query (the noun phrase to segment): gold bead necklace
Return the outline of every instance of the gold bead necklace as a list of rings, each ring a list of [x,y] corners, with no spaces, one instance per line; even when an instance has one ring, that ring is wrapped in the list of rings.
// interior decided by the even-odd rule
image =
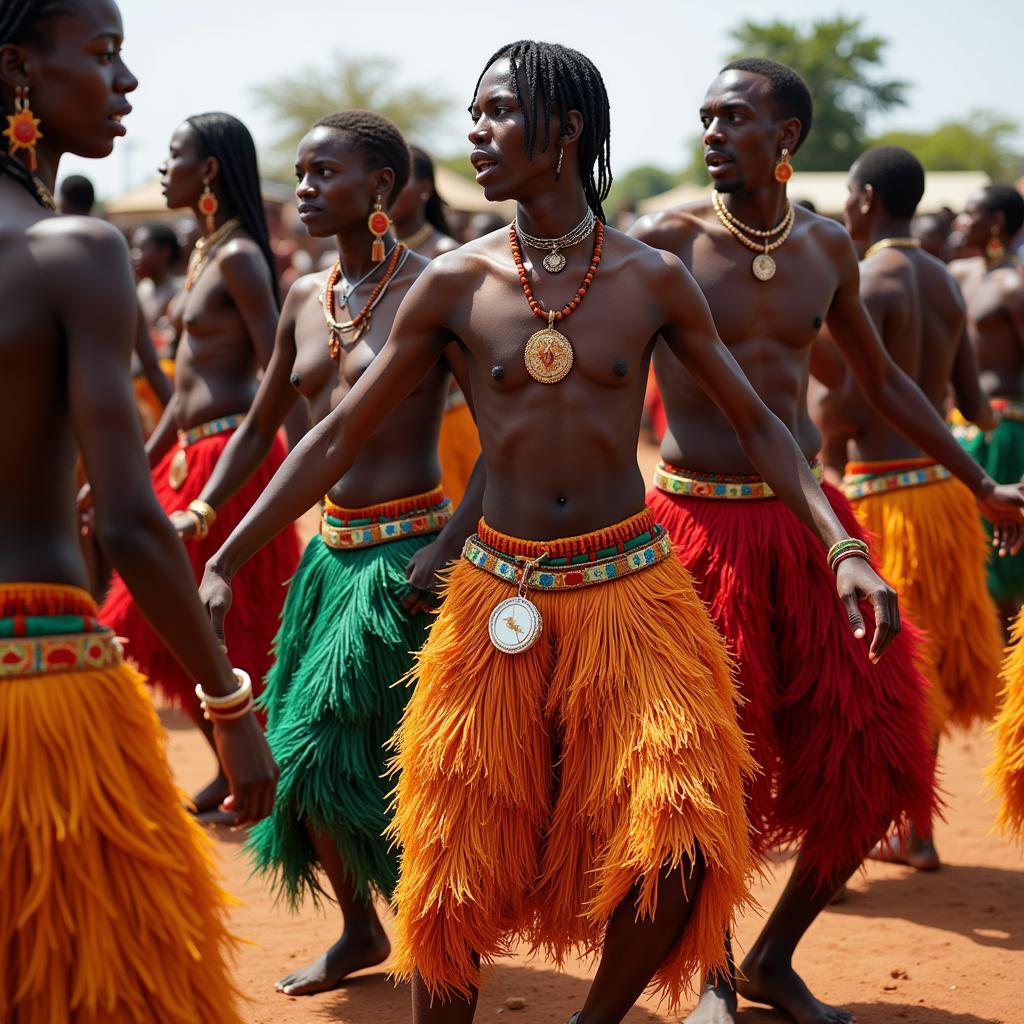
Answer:
[[[713,208],[720,222],[735,238],[748,248],[758,253],[751,265],[752,274],[760,281],[769,281],[776,274],[776,264],[770,253],[782,246],[788,238],[793,226],[795,217],[793,205],[789,204],[786,212],[779,224],[770,229],[762,230],[751,227],[738,220],[726,207],[724,200],[718,192],[712,192]],[[769,242],[768,238],[781,232],[780,236],[773,242]],[[760,241],[755,241],[746,235],[755,235]]]

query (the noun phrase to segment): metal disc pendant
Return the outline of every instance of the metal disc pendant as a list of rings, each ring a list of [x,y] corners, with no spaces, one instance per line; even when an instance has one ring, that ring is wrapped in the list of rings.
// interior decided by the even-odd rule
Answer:
[[[544,269],[551,273],[558,273],[562,271],[566,265],[566,259],[561,253],[556,250],[552,250],[543,258],[542,262]]]
[[[178,491],[183,485],[188,474],[188,467],[186,451],[184,448],[179,448],[173,456],[169,467],[168,476],[168,483],[171,488]]]
[[[569,339],[553,328],[547,327],[533,334],[527,342],[524,353],[524,359],[527,370],[536,381],[546,384],[553,384],[562,380],[569,372],[573,364],[574,358],[573,350]]]
[[[534,645],[542,630],[542,618],[538,608],[525,597],[517,596],[501,602],[492,610],[488,626],[490,639],[494,647],[507,654],[516,654],[524,652]]]
[[[760,281],[767,281],[774,277],[776,272],[776,264],[773,258],[767,253],[761,253],[754,258],[751,267],[753,275]]]

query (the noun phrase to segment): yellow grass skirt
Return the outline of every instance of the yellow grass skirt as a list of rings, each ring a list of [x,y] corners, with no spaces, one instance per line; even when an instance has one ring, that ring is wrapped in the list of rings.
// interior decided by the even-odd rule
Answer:
[[[442,469],[441,487],[456,507],[461,502],[474,466],[481,450],[476,424],[469,408],[464,399],[449,406],[443,416],[440,433],[438,453]]]
[[[997,823],[1007,833],[1024,842],[1024,643],[1024,610],[1018,616],[1013,628],[1012,644],[1004,664],[1003,674],[1004,686],[1001,707],[993,726],[995,741],[994,757],[988,773],[1001,799]]]
[[[231,1024],[240,1022],[224,958],[233,942],[225,925],[226,896],[218,886],[208,840],[182,808],[182,799],[172,782],[164,754],[163,735],[141,677],[125,664],[104,668],[0,678],[0,1020],[28,1024]],[[46,587],[46,595],[69,592],[91,603],[88,595],[69,587]],[[0,597],[13,589],[0,586]]]
[[[417,683],[396,738],[397,801],[392,833],[402,845],[397,904],[396,974],[406,978],[417,968],[433,996],[467,994],[479,981],[471,952],[490,962],[520,938],[560,963],[572,954],[597,952],[613,910],[633,893],[638,917],[651,917],[657,907],[661,870],[703,857],[706,869],[685,933],[652,982],[674,1006],[689,989],[694,978],[726,970],[724,941],[738,908],[750,901],[747,879],[754,870],[742,789],[754,766],[736,722],[737,695],[724,646],[680,561],[670,557],[641,571],[582,589],[528,592],[543,617],[543,632],[534,646],[514,656],[500,652],[488,640],[488,619],[495,605],[516,593],[513,585],[461,559],[450,573],[444,604],[411,674]],[[481,539],[507,556],[538,554],[552,545],[518,541],[481,526]],[[590,534],[569,544],[583,553],[607,547],[606,537]],[[654,527],[647,512],[637,518],[640,530]]]
[[[855,514],[872,537],[883,577],[894,587],[907,614],[927,635],[927,660],[940,727],[967,727],[977,720],[988,720],[995,714],[1002,643],[997,612],[987,589],[985,570],[988,545],[972,495],[958,480],[948,479],[916,486],[900,487],[852,500]],[[860,462],[847,465],[847,479],[865,474],[885,474],[890,462]],[[932,460],[901,460],[898,465],[928,469]]]

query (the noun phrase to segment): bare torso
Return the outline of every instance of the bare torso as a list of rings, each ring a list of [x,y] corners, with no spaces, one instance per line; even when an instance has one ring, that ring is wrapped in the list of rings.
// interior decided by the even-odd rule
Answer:
[[[950,267],[962,290],[967,306],[967,323],[968,335],[975,349],[982,389],[989,397],[1024,400],[1024,340],[1007,310],[1007,301],[1020,302],[1024,287],[1024,274],[1013,264],[987,271],[983,257],[953,261]]]
[[[449,379],[448,364],[441,359],[419,385],[370,436],[348,473],[328,492],[331,500],[344,507],[357,508],[431,490],[440,479],[437,443]],[[328,348],[328,332],[320,299],[329,271],[318,272],[300,279],[292,288],[300,289],[301,306],[295,317],[294,337],[297,349],[290,382],[307,403],[311,423],[320,422],[342,400],[386,342],[397,309],[412,284],[428,263],[411,253],[374,311],[369,330],[354,344],[343,344],[339,362],[332,360]],[[336,308],[335,319],[347,319],[359,312],[359,299],[365,300],[367,292],[361,289],[352,302],[354,309]]]
[[[235,247],[246,246],[262,261],[259,250],[250,239],[237,235],[215,252],[190,291],[182,290],[171,309],[172,324],[181,332],[175,362],[176,427],[182,431],[220,417],[244,412],[249,408],[258,386],[257,373],[260,361],[240,312],[228,294],[219,273],[219,264]]]
[[[811,347],[830,308],[838,283],[838,273],[829,254],[829,243],[838,225],[798,208],[793,229],[785,245],[774,253],[778,272],[768,283],[755,280],[749,266],[755,254],[740,245],[719,223],[708,200],[659,215],[653,222],[650,242],[676,254],[695,277],[709,303],[719,334],[768,408],[784,422],[808,459],[819,451],[820,437],[806,410]],[[655,354],[655,366],[669,426],[662,444],[662,457],[673,465],[702,472],[750,475],[754,471],[726,419],[678,362],[659,344]]]

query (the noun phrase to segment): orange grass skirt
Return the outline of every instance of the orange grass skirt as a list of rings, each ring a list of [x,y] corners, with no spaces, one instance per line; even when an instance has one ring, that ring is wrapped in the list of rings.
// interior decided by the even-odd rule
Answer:
[[[164,737],[141,677],[125,663],[108,668],[0,678],[0,1021],[34,1024],[241,1024],[225,960],[234,944],[225,927],[227,895],[219,888],[208,838],[183,809],[183,797],[174,787],[164,754]],[[0,598],[10,615],[97,615],[92,598],[77,588],[47,584],[0,585]]]
[[[996,788],[1001,801],[997,822],[1004,832],[1024,842],[1024,643],[1024,610],[1018,615],[1013,628],[1012,645],[1009,650],[1003,668],[1004,689],[1002,695],[1002,704],[993,726],[995,745],[993,761],[988,771],[989,778]]]
[[[470,476],[481,450],[476,424],[468,406],[464,400],[445,410],[442,420],[439,441],[438,454],[442,469],[441,487],[455,507],[462,501]]]
[[[472,952],[489,962],[522,939],[560,964],[573,954],[593,954],[600,948],[607,922],[621,901],[634,897],[638,917],[654,915],[663,867],[692,863],[699,851],[707,868],[685,933],[652,982],[674,1006],[691,988],[692,979],[726,972],[725,938],[738,908],[751,902],[747,882],[755,868],[744,811],[743,786],[755,768],[736,722],[737,695],[725,647],[682,565],[672,556],[640,572],[578,590],[529,591],[543,618],[543,632],[533,648],[512,656],[495,649],[488,638],[488,619],[494,606],[516,592],[512,585],[460,559],[449,575],[442,609],[410,675],[417,684],[395,739],[396,813],[390,832],[401,844],[395,972],[405,978],[417,968],[432,995],[467,994],[479,982]],[[509,538],[481,524],[481,540],[505,554],[539,554],[552,545]],[[621,527],[560,542],[560,556],[599,550],[621,539]],[[647,511],[624,523],[637,535],[654,526]]]
[[[954,478],[916,486],[896,488],[851,501],[859,522],[870,533],[882,576],[893,586],[912,621],[926,631],[927,670],[931,679],[940,725],[966,727],[979,720],[990,720],[995,712],[1003,643],[997,613],[987,589],[986,569],[989,547],[974,500],[967,488]],[[899,467],[924,468],[934,465],[930,458],[898,462],[858,462],[847,464],[846,475],[884,474]]]

